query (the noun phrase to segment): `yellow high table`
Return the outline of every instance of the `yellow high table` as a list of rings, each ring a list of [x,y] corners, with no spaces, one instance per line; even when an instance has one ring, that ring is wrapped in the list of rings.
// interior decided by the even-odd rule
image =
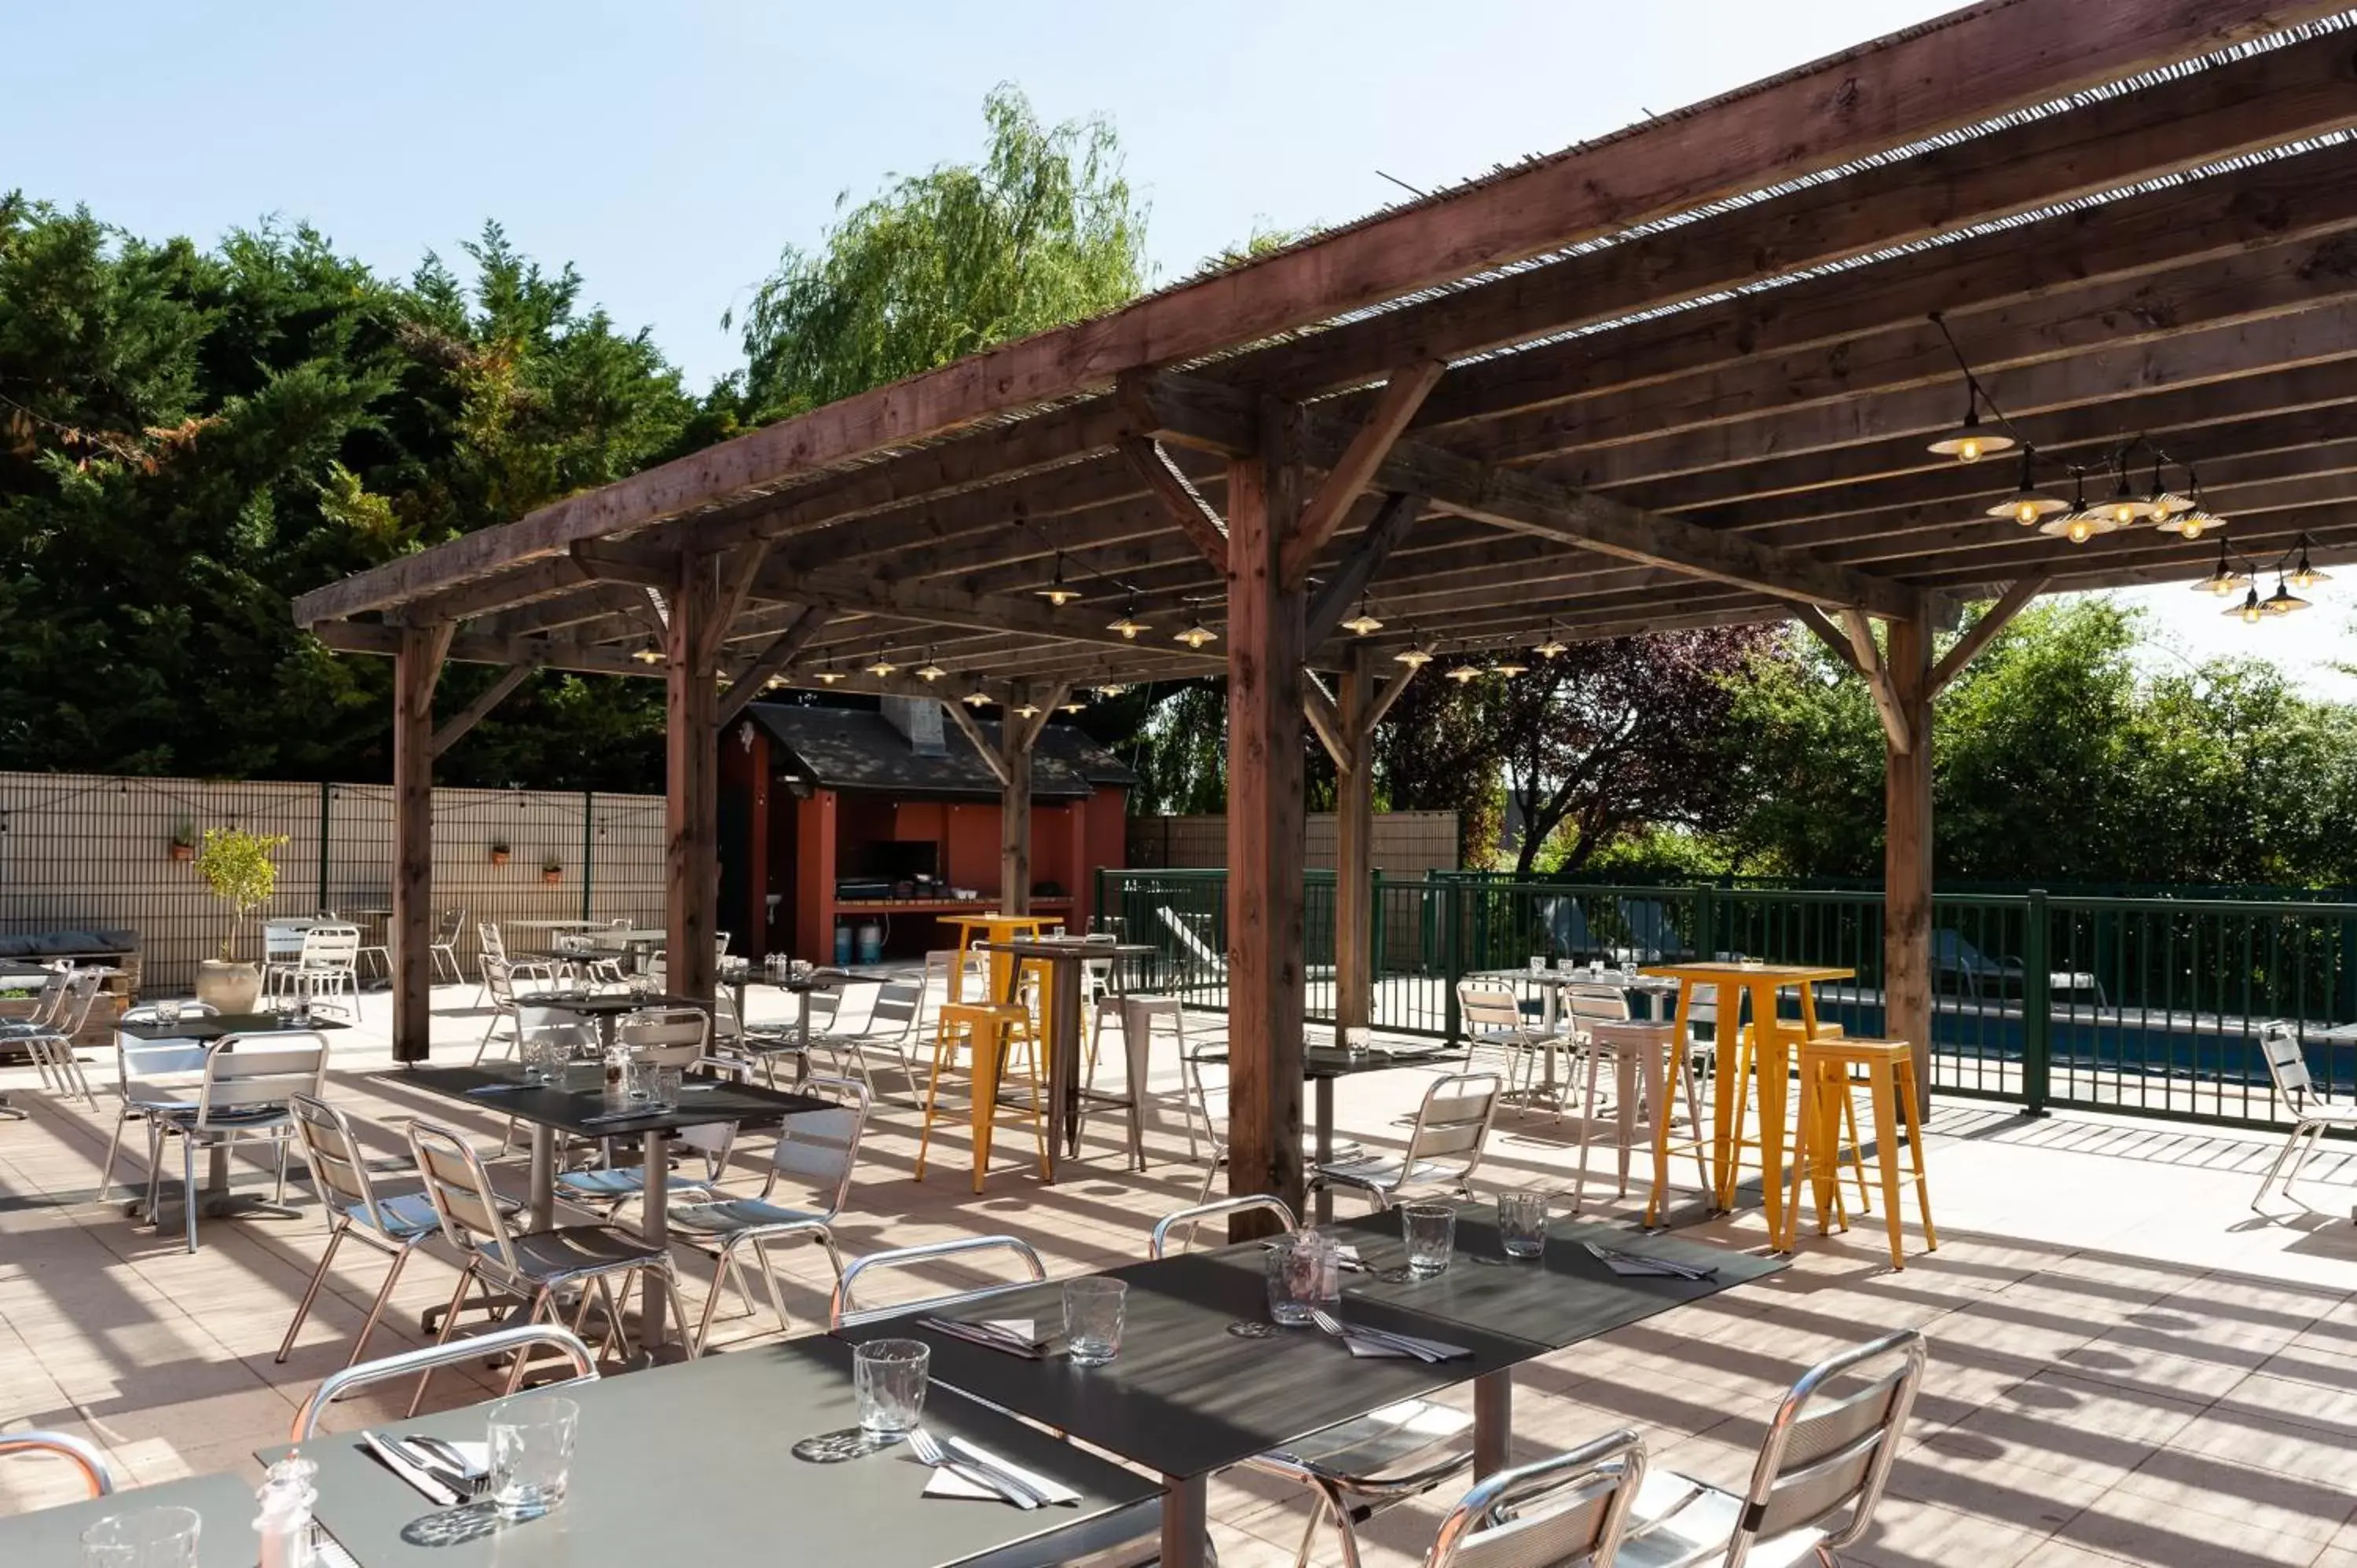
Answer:
[[[1737,1121],[1743,1075],[1736,1070],[1743,998],[1749,998],[1759,1097],[1764,1210],[1771,1236],[1781,1236],[1790,1052],[1793,1045],[1818,1033],[1813,984],[1853,978],[1856,971],[1846,968],[1718,961],[1652,965],[1641,972],[1680,982],[1676,1023],[1679,1049],[1691,1038],[1691,1014],[1697,987],[1717,987],[1716,1063],[1712,1077],[1712,1176],[1714,1209],[1723,1212],[1733,1208],[1742,1131]],[[1666,1200],[1670,1116],[1658,1112],[1655,1117],[1655,1180],[1645,1221],[1652,1225]],[[1801,1016],[1797,1021],[1781,1018],[1778,1005],[1781,992],[1797,988]]]
[[[1036,935],[1048,924],[1061,922],[1046,917],[990,912],[973,915],[940,915],[940,922],[959,929],[958,957],[949,978],[949,1001],[965,1002],[963,993],[965,961],[969,950],[978,942],[1004,943],[1016,938]],[[986,1000],[996,1001],[1012,1000],[1016,993],[1011,974],[1018,960],[1005,951],[989,950],[990,974]]]

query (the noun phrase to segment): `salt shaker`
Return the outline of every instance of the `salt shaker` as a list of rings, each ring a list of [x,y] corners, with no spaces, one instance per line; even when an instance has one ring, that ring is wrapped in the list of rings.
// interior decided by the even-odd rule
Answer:
[[[271,1466],[257,1496],[260,1510],[253,1525],[260,1537],[259,1568],[317,1568],[317,1559],[314,1537],[313,1510],[317,1498],[317,1463],[294,1455]]]

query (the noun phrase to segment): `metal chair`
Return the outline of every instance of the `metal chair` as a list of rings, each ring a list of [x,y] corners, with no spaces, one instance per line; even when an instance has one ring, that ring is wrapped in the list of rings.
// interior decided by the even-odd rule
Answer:
[[[1311,1174],[1310,1187],[1343,1187],[1365,1193],[1377,1210],[1388,1209],[1407,1188],[1437,1187],[1470,1198],[1469,1179],[1479,1165],[1505,1087],[1496,1073],[1458,1073],[1437,1079],[1427,1090],[1404,1154],[1396,1158],[1370,1155],[1321,1164]]]
[[[95,1199],[105,1203],[125,1123],[134,1119],[145,1119],[159,1108],[184,1109],[193,1104],[193,1092],[205,1063],[205,1047],[197,1041],[136,1041],[118,1034],[116,1045],[118,1111]],[[160,1021],[155,1004],[127,1010],[121,1023],[154,1024]],[[214,1016],[218,1012],[210,1004],[183,1001],[178,1004],[183,1016]],[[178,1079],[178,1086],[161,1080]]]
[[[1461,1025],[1467,1038],[1467,1065],[1478,1047],[1497,1049],[1504,1058],[1506,1088],[1512,1090],[1518,1071],[1522,1078],[1521,1094],[1530,1094],[1529,1077],[1540,1049],[1569,1046],[1568,1034],[1560,1028],[1526,1024],[1516,993],[1494,983],[1461,979],[1457,985]]]
[[[1225,1167],[1228,1158],[1228,1069],[1223,1054],[1219,1060],[1209,1059],[1215,1047],[1207,1044],[1190,1048],[1185,1059],[1190,1121],[1200,1115],[1205,1126],[1207,1157],[1205,1177],[1197,1200],[1199,1205],[1208,1201],[1220,1171]]]
[[[331,1005],[356,1022],[358,1017],[358,962],[362,939],[358,926],[339,923],[322,923],[312,926],[305,933],[299,957],[285,981],[295,994],[309,1006]]]
[[[536,980],[544,984],[554,984],[556,977],[553,966],[537,961],[510,961],[500,928],[496,922],[479,921],[477,925],[479,972],[483,979],[477,996],[479,1004],[490,991],[490,964],[494,959],[505,968],[507,977],[511,982],[515,979]]]
[[[913,979],[884,981],[878,987],[862,1031],[831,1029],[810,1039],[811,1048],[827,1050],[834,1056],[838,1071],[846,1074],[856,1068],[866,1087],[871,1099],[879,1097],[867,1059],[871,1054],[884,1054],[899,1069],[909,1088],[909,1104],[918,1105],[917,1069],[911,1049],[923,1004],[923,982]]]
[[[765,1249],[766,1242],[804,1235],[822,1245],[839,1283],[845,1269],[831,1229],[847,1201],[872,1098],[864,1084],[848,1079],[813,1079],[802,1085],[802,1091],[841,1101],[835,1109],[797,1114],[782,1125],[763,1187],[757,1198],[673,1202],[667,1210],[671,1237],[711,1256],[716,1262],[712,1284],[695,1332],[698,1348],[705,1343],[726,1283],[733,1276],[752,1310],[752,1294],[742,1274],[738,1251],[748,1246],[766,1280],[781,1333],[789,1326],[781,1291]],[[790,1178],[811,1196],[805,1208],[772,1203],[780,1176]]]
[[[86,1440],[65,1434],[36,1430],[0,1434],[0,1456],[24,1453],[43,1453],[65,1459],[80,1469],[91,1498],[108,1497],[115,1489],[113,1477],[102,1451]]]
[[[296,1094],[318,1095],[327,1063],[328,1047],[323,1036],[305,1031],[253,1036],[228,1036],[205,1047],[202,1079],[193,1103],[156,1105],[147,1110],[150,1176],[146,1214],[161,1228],[157,1213],[164,1139],[176,1134],[183,1140],[183,1206],[188,1251],[197,1251],[197,1157],[199,1151],[227,1150],[242,1140],[264,1139],[276,1146],[277,1158],[273,1203],[284,1203],[287,1156],[294,1138],[290,1102]]]
[[[432,1369],[487,1356],[514,1352],[519,1373],[533,1348],[555,1349],[570,1362],[574,1375],[550,1389],[600,1380],[589,1348],[576,1335],[554,1325],[526,1325],[488,1332],[455,1344],[436,1344],[338,1370],[326,1378],[299,1408],[292,1423],[289,1440],[299,1444],[313,1438],[328,1406],[343,1395],[367,1386],[404,1377],[413,1372],[429,1375]]]
[[[358,1363],[413,1251],[440,1228],[431,1202],[422,1192],[377,1197],[368,1159],[346,1115],[338,1108],[313,1094],[296,1094],[288,1106],[316,1188],[331,1218],[328,1240],[274,1359],[282,1364],[287,1359],[342,1241],[349,1234],[390,1255],[393,1260],[348,1356],[346,1367]]]
[[[510,1026],[509,1041],[520,1054],[523,1031],[517,1010],[519,1000],[554,985],[553,972],[544,964],[511,964],[506,958],[486,953],[478,961],[484,988],[493,1006],[493,1015],[479,1044],[474,1062],[479,1066],[503,1021]],[[518,981],[528,983],[520,988]]]
[[[1909,1328],[1835,1356],[1803,1373],[1772,1417],[1749,1486],[1740,1496],[1670,1471],[1649,1474],[1638,1492],[1617,1568],[1683,1568],[1708,1563],[1729,1568],[1799,1563],[1811,1554],[1826,1568],[1837,1568],[1836,1552],[1863,1536],[1887,1482],[1925,1366],[1926,1346],[1921,1334]]]
[[[855,1260],[842,1271],[830,1303],[829,1325],[831,1331],[899,1316],[918,1306],[955,1308],[991,1298],[1044,1280],[1047,1273],[1035,1250],[1018,1238],[1002,1235],[963,1238],[878,1252]],[[858,1307],[854,1300],[856,1284],[863,1274],[916,1268],[947,1259],[1001,1252],[1010,1254],[1027,1270],[1028,1280],[939,1294],[886,1306]]]
[[[1619,1556],[1634,1498],[1645,1478],[1647,1459],[1639,1434],[1625,1427],[1567,1453],[1491,1475],[1470,1489],[1442,1521],[1425,1560],[1425,1568],[1610,1568],[1630,1559]]]
[[[1268,1212],[1275,1216],[1284,1233],[1297,1230],[1298,1220],[1289,1207],[1274,1195],[1252,1194],[1200,1203],[1167,1215],[1155,1225],[1149,1239],[1149,1257],[1157,1262],[1167,1257],[1168,1234],[1183,1224],[1187,1229],[1187,1239],[1182,1252],[1191,1248],[1196,1229],[1203,1221],[1246,1212]]]
[[[463,974],[456,946],[465,929],[468,912],[464,908],[444,910],[437,933],[428,944],[430,974],[438,982],[447,970],[451,983],[463,983]]]
[[[575,1225],[521,1234],[514,1232],[478,1155],[459,1132],[418,1119],[409,1125],[408,1137],[444,1236],[466,1259],[436,1344],[447,1343],[469,1286],[478,1279],[525,1299],[524,1324],[537,1323],[552,1307],[561,1288],[586,1285],[573,1328],[578,1334],[594,1301],[603,1305],[608,1323],[608,1342],[629,1353],[628,1336],[609,1283],[651,1273],[666,1291],[671,1316],[691,1359],[695,1355],[669,1251],[608,1224]],[[422,1402],[435,1361],[425,1367],[409,1408],[413,1415]],[[519,1356],[511,1370],[507,1393],[520,1388],[526,1360]]]
[[[2286,1196],[2329,1129],[2357,1129],[2357,1106],[2333,1103],[2316,1086],[2291,1026],[2278,1021],[2262,1026],[2260,1045],[2276,1095],[2293,1115],[2293,1124],[2252,1200],[2252,1208],[2257,1212],[2280,1176]]]
[[[46,1084],[65,1095],[78,1095],[95,1110],[95,1098],[79,1061],[74,1040],[89,1018],[105,975],[100,968],[75,969],[67,979],[58,1004],[43,1028],[7,1036],[8,1041],[23,1045]]]
[[[742,1063],[706,1055],[711,1026],[709,1015],[694,1007],[653,1008],[626,1015],[617,1024],[617,1039],[643,1068],[687,1069],[704,1065],[734,1074],[742,1070]],[[595,1168],[563,1172],[556,1178],[556,1192],[568,1200],[597,1210],[608,1219],[645,1191],[644,1165],[618,1165],[612,1159],[615,1140],[605,1140],[605,1163]],[[705,1157],[705,1175],[673,1177],[680,1189],[708,1194],[715,1189],[735,1144],[737,1122],[720,1122],[683,1126],[675,1136]]]

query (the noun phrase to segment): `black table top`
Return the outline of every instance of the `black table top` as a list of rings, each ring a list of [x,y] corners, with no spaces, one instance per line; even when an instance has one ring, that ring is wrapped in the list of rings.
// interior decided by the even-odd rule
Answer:
[[[1152,945],[1141,943],[1090,941],[1077,938],[1018,938],[975,941],[968,945],[974,950],[1004,953],[1042,961],[1068,961],[1148,956],[1160,950]]]
[[[695,1007],[709,1010],[711,1003],[689,996],[666,994],[642,995],[626,992],[519,991],[516,996],[517,1005],[545,1008],[585,1015],[616,1015],[666,1007]]]
[[[497,1527],[487,1502],[437,1509],[366,1455],[351,1433],[328,1433],[305,1447],[319,1465],[317,1518],[364,1568],[643,1568],[647,1563],[792,1561],[878,1568],[935,1568],[987,1562],[1047,1534],[1092,1523],[1127,1531],[1154,1527],[1161,1487],[934,1383],[928,1391],[923,1423],[937,1436],[957,1435],[1080,1491],[1082,1503],[1025,1511],[996,1502],[920,1498],[931,1473],[903,1444],[835,1465],[807,1462],[789,1453],[800,1439],[856,1426],[848,1346],[824,1338],[807,1338],[657,1368],[562,1391],[581,1407],[567,1501],[547,1518]],[[478,1405],[377,1429],[481,1441],[487,1412]],[[1032,1562],[1080,1555],[1060,1544],[1051,1554],[1038,1545],[1003,1560]]]
[[[273,1014],[199,1014],[190,1010],[172,1024],[129,1022],[118,1024],[119,1032],[136,1039],[150,1041],[212,1041],[232,1035],[256,1035],[316,1031],[329,1032],[349,1028],[350,1025],[319,1016],[316,1012],[308,1022],[296,1022],[291,1015]]]
[[[1461,1053],[1443,1047],[1373,1047],[1356,1056],[1339,1047],[1329,1045],[1308,1045],[1303,1051],[1304,1079],[1310,1080],[1341,1078],[1364,1073],[1449,1063],[1460,1059]],[[1200,1051],[1195,1059],[1222,1064],[1230,1058],[1223,1049]]]
[[[757,968],[735,972],[722,971],[718,977],[720,983],[740,990],[755,986],[764,986],[796,994],[835,989],[853,983],[886,983],[891,977],[878,973],[856,974],[841,969],[820,969],[801,976],[770,974]]]
[[[1099,1368],[1074,1368],[1057,1348],[1038,1362],[980,1347],[897,1317],[842,1330],[847,1339],[912,1337],[931,1346],[933,1376],[968,1393],[1169,1477],[1201,1476],[1347,1419],[1524,1362],[1549,1348],[1538,1343],[1427,1320],[1417,1314],[1377,1302],[1346,1304],[1343,1320],[1440,1337],[1475,1351],[1472,1357],[1434,1364],[1410,1359],[1356,1359],[1341,1342],[1308,1326],[1282,1329],[1265,1337],[1240,1337],[1226,1331],[1231,1322],[1268,1322],[1261,1250],[1249,1242],[1243,1247],[1131,1265],[1108,1273],[1129,1283],[1123,1346],[1115,1361]],[[1061,1327],[1061,1282],[1022,1288],[958,1310],[964,1318],[1031,1318],[1043,1333]]]
[[[258,1539],[253,1530],[256,1485],[225,1472],[119,1490],[111,1496],[0,1518],[0,1562],[11,1568],[79,1568],[81,1561],[81,1532],[109,1516],[163,1507],[189,1507],[199,1514],[199,1568],[253,1568]]]
[[[1397,1211],[1369,1216],[1332,1229],[1333,1235],[1357,1246],[1371,1273],[1344,1275],[1345,1305],[1381,1304],[1448,1323],[1474,1326],[1562,1349],[1679,1305],[1779,1272],[1787,1261],[1668,1236],[1638,1234],[1620,1224],[1555,1222],[1540,1259],[1506,1260],[1499,1237],[1493,1205],[1458,1205],[1454,1260],[1446,1273],[1431,1278],[1386,1281],[1379,1273],[1405,1266],[1405,1254]],[[1717,1279],[1696,1282],[1670,1277],[1618,1275],[1586,1249],[1589,1240],[1612,1250],[1718,1268]]]
[[[478,1066],[412,1067],[380,1075],[388,1082],[405,1085],[479,1109],[587,1138],[610,1138],[726,1122],[748,1126],[780,1122],[787,1116],[835,1108],[834,1102],[808,1095],[707,1079],[688,1078],[688,1084],[714,1083],[713,1089],[686,1089],[677,1108],[667,1111],[649,1110],[625,1120],[602,1120],[610,1108],[604,1100],[601,1066],[595,1063],[577,1064],[570,1070],[578,1089],[552,1085],[524,1086],[522,1064],[496,1061]],[[515,1085],[498,1092],[469,1093],[490,1085]]]

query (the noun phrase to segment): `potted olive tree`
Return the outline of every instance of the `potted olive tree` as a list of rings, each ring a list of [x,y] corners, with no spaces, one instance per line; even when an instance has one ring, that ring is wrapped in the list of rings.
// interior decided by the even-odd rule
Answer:
[[[193,867],[213,895],[230,907],[231,923],[218,959],[200,961],[196,996],[223,1014],[248,1014],[258,1004],[261,984],[260,965],[237,959],[248,916],[269,902],[274,894],[276,869],[273,855],[288,842],[286,836],[259,834],[240,829],[207,828]]]

